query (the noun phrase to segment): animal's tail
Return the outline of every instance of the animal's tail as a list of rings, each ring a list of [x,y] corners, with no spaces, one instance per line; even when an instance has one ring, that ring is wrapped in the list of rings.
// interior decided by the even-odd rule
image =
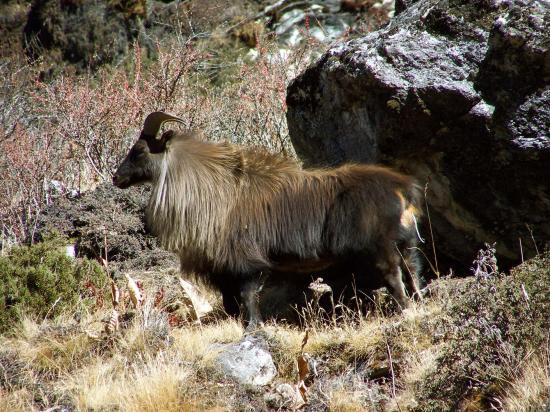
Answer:
[[[405,200],[404,210],[402,214],[402,224],[406,232],[406,236],[402,245],[401,255],[402,259],[401,268],[404,275],[404,280],[410,295],[420,300],[422,299],[422,292],[420,288],[420,284],[419,275],[422,270],[422,263],[418,253],[417,238],[420,242],[425,243],[425,241],[422,237],[419,230],[419,222],[423,214],[422,208],[424,193],[422,188],[418,183],[411,179],[404,194]]]
[[[413,181],[409,186],[408,190],[405,195],[407,203],[406,208],[404,212],[404,217],[411,220],[414,225],[417,237],[423,244],[425,241],[420,234],[418,225],[419,221],[423,214],[422,210],[422,206],[423,192],[422,188],[417,182]]]

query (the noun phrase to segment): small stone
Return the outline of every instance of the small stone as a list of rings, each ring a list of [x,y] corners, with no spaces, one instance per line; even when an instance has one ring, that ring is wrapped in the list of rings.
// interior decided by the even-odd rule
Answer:
[[[269,407],[278,409],[295,407],[298,403],[303,402],[295,386],[285,383],[277,386],[274,392],[267,393],[264,397],[265,402]]]

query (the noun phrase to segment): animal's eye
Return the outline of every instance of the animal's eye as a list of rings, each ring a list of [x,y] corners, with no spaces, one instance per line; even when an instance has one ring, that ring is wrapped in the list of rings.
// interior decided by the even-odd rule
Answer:
[[[142,150],[136,149],[132,149],[130,152],[130,159],[133,160],[137,160],[142,159],[145,155],[145,154]]]

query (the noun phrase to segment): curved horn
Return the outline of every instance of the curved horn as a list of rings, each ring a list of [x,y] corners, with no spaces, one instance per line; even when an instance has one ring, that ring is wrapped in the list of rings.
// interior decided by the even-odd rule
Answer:
[[[154,112],[148,115],[145,120],[144,123],[140,138],[144,138],[146,140],[155,139],[162,125],[166,122],[175,121],[173,122],[185,123],[182,119],[172,116],[163,112],[157,111],[159,112]]]

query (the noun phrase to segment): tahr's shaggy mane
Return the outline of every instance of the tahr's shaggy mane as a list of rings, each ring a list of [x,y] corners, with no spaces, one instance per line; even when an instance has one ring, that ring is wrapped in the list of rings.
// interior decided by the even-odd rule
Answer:
[[[115,174],[114,183],[121,188],[144,182],[152,182],[153,190],[147,210],[148,223],[164,247],[180,255],[182,270],[197,273],[222,290],[226,310],[235,312],[233,301],[243,299],[252,322],[260,320],[256,293],[259,287],[260,275],[267,276],[271,273],[291,272],[301,277],[343,263],[356,262],[355,277],[368,272],[361,264],[367,261],[365,256],[374,256],[375,265],[383,274],[383,279],[400,306],[407,306],[404,283],[408,286],[409,294],[418,293],[415,252],[416,238],[416,221],[419,215],[421,189],[412,178],[382,166],[349,164],[337,168],[304,170],[293,160],[258,149],[242,148],[232,144],[207,142],[195,133],[166,131],[159,140],[155,138],[162,122],[180,120],[157,111],[148,117],[141,136]]]

